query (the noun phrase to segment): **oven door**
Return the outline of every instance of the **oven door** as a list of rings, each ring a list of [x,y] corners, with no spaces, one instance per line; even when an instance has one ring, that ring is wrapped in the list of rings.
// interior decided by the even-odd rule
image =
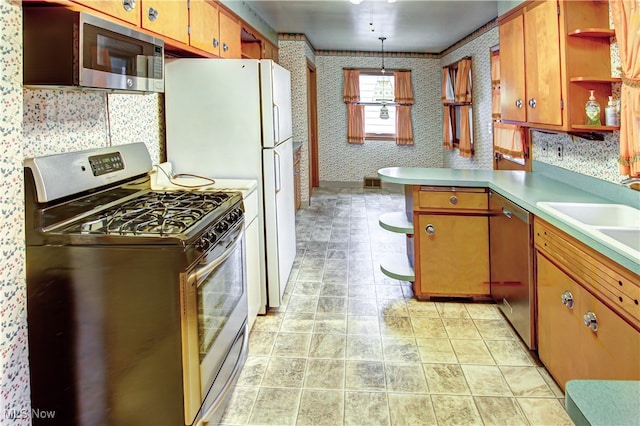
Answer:
[[[229,392],[235,383],[240,370],[246,358],[248,334],[246,330],[248,307],[246,288],[245,252],[243,223],[241,222],[223,238],[216,243],[193,270],[185,275],[182,284],[182,320],[185,415],[185,424],[194,424],[217,414],[221,415]]]

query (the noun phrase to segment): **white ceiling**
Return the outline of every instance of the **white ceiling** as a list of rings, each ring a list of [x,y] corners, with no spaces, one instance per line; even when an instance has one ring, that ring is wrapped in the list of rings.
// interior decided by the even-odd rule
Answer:
[[[497,1],[473,0],[469,1],[461,0],[398,0],[394,3],[389,3],[385,0],[365,0],[359,5],[353,4],[346,0],[309,0],[305,1],[289,0],[273,1],[269,0],[245,1],[245,4],[252,9],[278,33],[303,33],[317,50],[381,51],[380,36],[387,37],[384,43],[385,52],[402,52],[439,53],[490,21],[498,15]]]

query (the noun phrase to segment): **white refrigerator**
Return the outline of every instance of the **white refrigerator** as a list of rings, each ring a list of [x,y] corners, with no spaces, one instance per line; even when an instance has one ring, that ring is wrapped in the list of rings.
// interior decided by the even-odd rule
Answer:
[[[269,307],[280,306],[296,253],[292,139],[291,82],[289,71],[270,60],[183,58],[165,61],[165,103],[167,159],[178,173],[188,173],[213,178],[254,179],[258,181],[259,203],[263,208],[258,212],[262,231],[260,245],[261,264],[262,313]]]

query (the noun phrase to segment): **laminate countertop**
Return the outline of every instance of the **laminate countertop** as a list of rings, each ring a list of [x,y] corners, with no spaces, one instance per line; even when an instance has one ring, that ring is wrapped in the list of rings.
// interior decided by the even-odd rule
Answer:
[[[537,202],[564,202],[601,203],[616,204],[610,200],[536,173],[520,171],[502,171],[470,169],[427,168],[407,167],[391,167],[378,170],[378,175],[383,181],[405,185],[455,186],[474,187],[486,187],[510,200],[514,203],[572,236],[624,267],[635,273],[640,275],[640,259],[609,244],[589,234],[572,224],[558,219],[538,207]],[[638,192],[638,203],[631,207],[640,208],[640,192]]]

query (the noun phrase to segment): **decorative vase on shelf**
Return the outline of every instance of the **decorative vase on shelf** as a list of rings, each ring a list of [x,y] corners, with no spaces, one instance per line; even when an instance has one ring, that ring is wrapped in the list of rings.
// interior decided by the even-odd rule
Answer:
[[[585,113],[587,118],[586,125],[599,126],[601,125],[600,116],[600,111],[601,111],[599,103],[596,100],[594,94],[594,90],[590,90],[590,96],[585,106]]]

